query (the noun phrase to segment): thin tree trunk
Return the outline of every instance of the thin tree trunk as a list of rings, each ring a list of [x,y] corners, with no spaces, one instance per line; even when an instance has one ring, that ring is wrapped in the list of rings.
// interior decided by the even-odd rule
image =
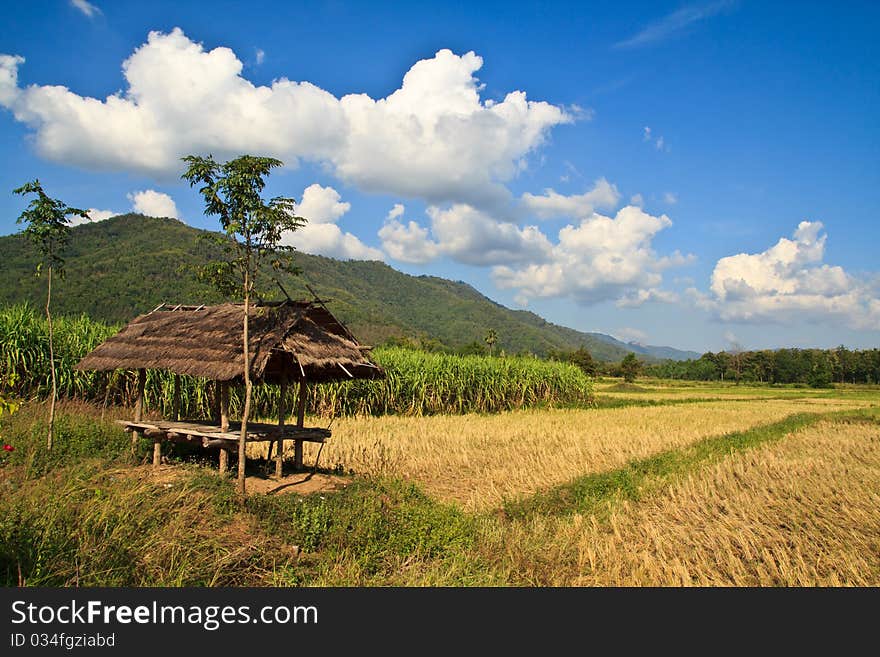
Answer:
[[[50,363],[52,390],[48,427],[47,444],[47,449],[51,450],[53,446],[53,437],[55,410],[57,395],[57,388],[54,358],[53,329],[50,310],[52,277],[52,268],[50,264],[48,268],[48,286],[46,308],[46,313],[48,325],[49,339]]]
[[[245,399],[241,422],[241,431],[239,441],[238,486],[239,497],[244,500],[246,493],[245,474],[247,426],[250,412],[252,393],[252,383],[250,375],[249,338],[249,271],[245,270],[244,306],[245,310],[243,324],[243,347],[244,365]]]

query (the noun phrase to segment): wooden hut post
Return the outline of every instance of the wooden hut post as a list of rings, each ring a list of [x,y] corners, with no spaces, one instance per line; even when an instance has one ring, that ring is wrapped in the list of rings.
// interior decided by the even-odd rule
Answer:
[[[304,376],[299,381],[299,390],[297,412],[297,428],[304,428],[304,420],[305,408],[307,397],[307,383]],[[303,441],[297,438],[294,443],[295,447],[294,454],[294,468],[298,470],[302,468],[303,462]]]
[[[136,394],[136,399],[134,413],[134,421],[139,422],[143,420],[144,399],[146,380],[146,370],[142,368],[138,370],[138,376]],[[143,435],[143,431],[139,429],[132,430],[131,452],[134,457],[136,452],[138,443],[140,439]]]
[[[173,395],[172,418],[173,421],[178,421],[180,418],[181,396],[181,378],[179,374],[174,374],[174,390]]]
[[[158,434],[153,436],[153,461],[152,463],[153,467],[158,467],[161,463],[161,446],[162,434]]]
[[[279,410],[279,416],[278,420],[279,430],[279,435],[277,440],[276,455],[276,478],[280,480],[282,477],[283,455],[284,447],[284,439],[283,435],[287,411],[286,407],[287,389],[287,380],[286,376],[280,381]]]
[[[220,390],[221,386],[220,382],[215,380],[213,384],[212,415],[212,419],[219,424],[221,420],[221,392]]]
[[[229,382],[216,382],[217,392],[217,396],[219,400],[219,416],[220,428],[222,432],[227,432],[229,428]],[[219,458],[219,472],[222,474],[226,473],[228,466],[228,459],[229,451],[221,446]]]

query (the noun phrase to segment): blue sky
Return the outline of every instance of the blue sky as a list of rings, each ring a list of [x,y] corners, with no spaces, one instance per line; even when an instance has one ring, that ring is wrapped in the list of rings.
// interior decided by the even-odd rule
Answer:
[[[123,2],[57,0],[10,5],[0,26],[0,173],[9,190],[37,176],[50,194],[90,210],[95,220],[136,208],[212,229],[195,192],[179,181],[179,156],[195,151],[225,157],[245,152],[276,155],[288,165],[272,178],[267,193],[295,196],[310,227],[288,239],[300,249],[338,257],[380,258],[401,271],[463,280],[504,305],[529,308],[554,322],[643,342],[699,350],[793,346],[877,347],[880,336],[880,276],[875,259],[880,203],[880,9],[876,3],[776,3],[723,1],[688,3],[559,3]],[[0,234],[14,233],[23,199],[0,193]]]

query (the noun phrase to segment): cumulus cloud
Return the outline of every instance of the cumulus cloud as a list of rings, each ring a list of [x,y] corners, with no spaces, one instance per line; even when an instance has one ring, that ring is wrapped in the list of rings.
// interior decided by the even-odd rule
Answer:
[[[440,254],[439,245],[430,238],[428,229],[421,226],[416,221],[410,221],[406,224],[398,220],[399,215],[391,217],[389,212],[389,217],[378,233],[384,249],[390,257],[397,261],[415,264],[424,264],[437,258]]]
[[[501,101],[480,98],[482,86],[475,75],[484,62],[474,51],[459,55],[442,49],[432,57],[416,62],[405,75],[400,88],[384,98],[374,99],[363,93],[338,97],[308,82],[279,78],[267,86],[257,86],[242,76],[243,64],[232,50],[221,46],[208,51],[176,28],[169,33],[153,31],[123,64],[126,89],[102,99],[81,96],[62,86],[17,86],[16,72],[23,59],[6,56],[0,59],[0,103],[31,129],[38,153],[49,160],[91,169],[123,170],[165,178],[175,177],[181,168],[180,157],[190,153],[212,153],[218,157],[230,157],[245,151],[277,156],[290,167],[305,159],[328,167],[337,177],[362,189],[425,199],[430,203],[465,202],[481,208],[500,207],[511,201],[504,183],[526,167],[528,155],[543,144],[554,126],[576,120],[576,114],[544,101],[529,101],[524,91],[511,91]]]
[[[590,215],[597,209],[610,209],[615,207],[621,198],[616,186],[601,178],[595,182],[593,189],[582,194],[576,195],[562,195],[549,188],[540,196],[529,193],[524,193],[521,198],[522,205],[541,219],[550,219],[560,217],[575,218],[579,219]]]
[[[395,218],[388,218],[379,233],[384,248],[393,258],[406,262],[426,262],[443,254],[460,263],[483,266],[504,263],[520,263],[546,260],[552,250],[552,246],[546,236],[535,226],[520,227],[514,223],[499,221],[488,214],[467,204],[455,204],[445,209],[435,206],[429,206],[426,211],[431,225],[430,231],[411,220],[407,225]]]
[[[312,184],[304,190],[296,207],[296,214],[308,220],[304,226],[283,236],[282,242],[307,253],[343,259],[368,260],[384,260],[384,255],[380,250],[367,246],[355,235],[341,230],[335,223],[350,210],[351,206],[349,202],[342,202],[340,194],[330,186],[324,187],[318,184]]]
[[[543,263],[531,263],[524,267],[498,266],[493,271],[493,280],[500,288],[517,290],[519,302],[524,303],[535,297],[570,297],[582,303],[593,303],[615,299],[621,306],[635,306],[650,301],[675,301],[675,295],[659,289],[664,269],[689,262],[693,256],[683,256],[677,252],[668,257],[658,257],[651,246],[653,236],[673,223],[666,215],[653,216],[634,206],[627,206],[618,211],[614,218],[594,213],[577,224],[568,225],[559,231],[559,242],[554,245]]]
[[[630,201],[630,205],[640,207],[644,207],[644,199],[641,193],[637,193],[631,197]]]
[[[167,194],[151,190],[143,190],[130,193],[127,196],[132,203],[132,207],[133,211],[147,216],[158,217],[168,217],[176,219],[180,218],[179,212],[173,199]]]
[[[880,329],[880,299],[870,283],[853,277],[840,267],[823,264],[826,239],[821,222],[802,221],[794,232],[793,239],[783,238],[767,250],[756,254],[739,254],[722,258],[717,263],[711,276],[710,293],[706,295],[692,289],[688,291],[699,306],[714,311],[721,319],[747,322],[772,321],[790,322],[799,319],[843,319],[856,328]]]
[[[284,241],[302,251],[307,253],[321,255],[346,260],[383,260],[385,255],[379,250],[366,245],[358,238],[349,232],[344,232],[336,225],[331,223],[308,224],[286,237]]]
[[[405,207],[403,204],[397,203],[392,208],[389,212],[386,218],[388,220],[392,220],[397,218],[403,215],[405,211]]]
[[[312,184],[304,190],[300,201],[296,207],[296,214],[307,219],[311,224],[320,223],[333,223],[350,210],[351,206],[349,202],[341,202],[340,194],[331,186],[323,187],[318,184]]]

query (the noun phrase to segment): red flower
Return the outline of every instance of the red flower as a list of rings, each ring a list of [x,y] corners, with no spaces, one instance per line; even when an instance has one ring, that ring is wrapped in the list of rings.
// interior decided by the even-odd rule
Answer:
[[[7,452],[11,452],[15,449],[12,445],[6,444],[3,445],[3,450]]]

